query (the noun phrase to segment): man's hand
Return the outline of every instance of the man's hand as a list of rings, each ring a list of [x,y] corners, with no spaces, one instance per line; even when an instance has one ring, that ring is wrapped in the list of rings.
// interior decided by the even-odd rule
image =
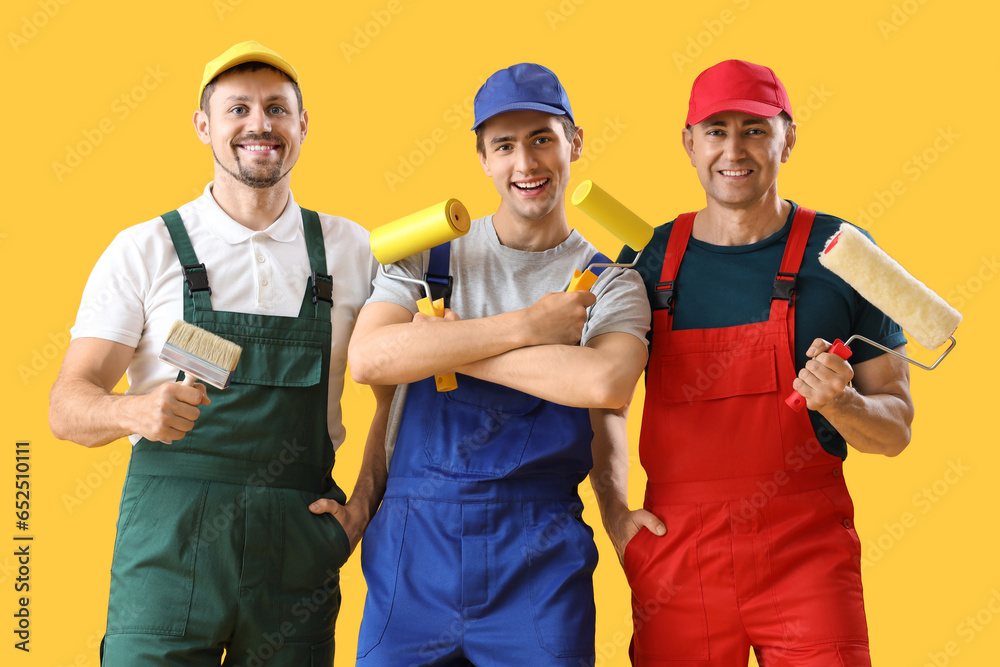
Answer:
[[[169,382],[159,386],[149,394],[138,397],[129,405],[130,417],[135,425],[135,432],[152,441],[159,441],[168,444],[181,439],[194,428],[194,424],[200,415],[199,405],[209,405],[212,401],[208,398],[206,386],[198,382],[188,387],[180,382]]]
[[[575,345],[580,341],[584,325],[587,321],[587,308],[596,304],[596,296],[590,291],[584,290],[573,292],[562,292],[548,293],[524,310],[526,331],[534,345],[553,344]]]
[[[332,499],[321,498],[312,503],[309,507],[310,512],[317,514],[330,513],[340,524],[347,535],[350,545],[350,555],[358,545],[368,524],[367,511],[360,506],[356,507],[349,502],[343,505]]]
[[[792,386],[807,400],[807,409],[817,411],[839,398],[854,378],[854,370],[847,361],[828,351],[832,344],[818,337],[812,343],[806,353],[810,359],[799,373]]]
[[[638,509],[630,511],[625,511],[615,517],[610,517],[606,523],[606,528],[618,556],[620,562],[623,566],[624,551],[627,545],[631,540],[642,528],[646,528],[655,535],[662,536],[666,534],[667,530],[665,523],[652,513],[644,509]]]

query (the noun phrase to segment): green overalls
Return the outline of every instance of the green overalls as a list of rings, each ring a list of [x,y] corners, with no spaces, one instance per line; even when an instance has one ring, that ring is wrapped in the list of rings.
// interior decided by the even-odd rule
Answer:
[[[347,534],[333,516],[310,514],[307,506],[320,496],[345,502],[345,494],[330,478],[335,456],[327,425],[331,332],[332,281],[327,273],[324,241],[317,213],[301,210],[311,273],[297,318],[212,310],[206,267],[199,263],[177,211],[163,216],[185,275],[184,320],[241,345],[243,351],[230,386],[225,391],[207,387],[212,404],[203,407],[192,431],[171,445],[142,439],[134,446],[121,502],[113,560],[108,620],[102,658],[104,667],[144,667],[148,665],[205,665],[289,667],[332,666],[334,623],[340,606],[339,569],[350,553]]]

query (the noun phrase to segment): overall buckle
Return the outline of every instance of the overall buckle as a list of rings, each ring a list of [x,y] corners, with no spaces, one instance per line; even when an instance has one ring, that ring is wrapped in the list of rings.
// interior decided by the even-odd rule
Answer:
[[[209,284],[206,267],[204,263],[182,266],[184,277],[184,281],[188,288],[189,295],[192,296],[194,292],[201,291],[208,291],[209,295],[213,294]]]
[[[778,272],[775,279],[771,298],[772,300],[779,299],[790,301],[793,297],[796,287],[797,277],[797,273],[790,273]]]
[[[333,304],[332,297],[332,275],[326,274],[320,274],[316,271],[312,271],[310,278],[312,295],[312,303],[315,304],[320,300]]]
[[[651,300],[652,310],[659,310],[666,309],[671,315],[673,311],[673,303],[675,294],[673,281],[665,281],[656,284]]]

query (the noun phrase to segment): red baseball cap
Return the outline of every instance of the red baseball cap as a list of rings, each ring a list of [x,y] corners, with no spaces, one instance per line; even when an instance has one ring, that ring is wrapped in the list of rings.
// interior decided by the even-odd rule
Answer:
[[[724,111],[739,111],[762,117],[772,117],[783,111],[792,116],[791,107],[786,90],[773,71],[767,67],[740,60],[726,60],[703,71],[695,80],[692,87],[686,124],[694,125],[712,115]]]

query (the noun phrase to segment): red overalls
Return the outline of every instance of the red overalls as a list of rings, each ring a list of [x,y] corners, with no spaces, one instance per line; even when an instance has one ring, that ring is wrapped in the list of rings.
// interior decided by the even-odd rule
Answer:
[[[673,306],[698,307],[685,299],[684,285],[674,285],[696,214],[679,215],[670,236],[657,292],[664,303],[656,304],[640,442],[640,460],[649,478],[644,506],[666,522],[668,533],[660,538],[643,529],[626,545],[623,565],[633,593],[633,661],[634,665],[746,666],[751,645],[762,667],[870,667],[860,571],[860,544],[853,526],[853,505],[842,476],[842,460],[826,452],[817,439],[806,411],[795,412],[784,404],[797,374],[794,358],[794,282],[816,212],[797,209],[775,284],[767,322],[713,329],[672,331]]]

